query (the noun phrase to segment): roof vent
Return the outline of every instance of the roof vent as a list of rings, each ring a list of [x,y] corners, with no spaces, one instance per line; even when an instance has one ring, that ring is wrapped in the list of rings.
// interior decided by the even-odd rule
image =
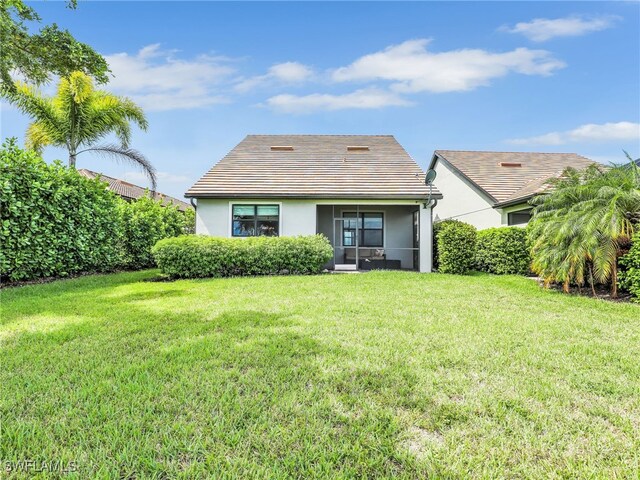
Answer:
[[[499,162],[499,166],[504,167],[522,167],[522,165],[521,163],[513,162]]]
[[[292,151],[294,150],[293,146],[272,146],[270,147],[271,151]]]
[[[369,146],[347,146],[347,151],[369,151]]]

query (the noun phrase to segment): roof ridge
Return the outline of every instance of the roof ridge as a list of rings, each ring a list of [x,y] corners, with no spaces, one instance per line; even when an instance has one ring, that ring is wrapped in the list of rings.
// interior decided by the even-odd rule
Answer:
[[[394,134],[248,134],[245,136],[250,137],[260,136],[265,137],[284,137],[282,136],[297,137],[314,136],[318,137],[322,136],[329,137],[394,137]]]
[[[453,152],[476,153],[512,153],[533,154],[556,155],[560,154],[567,155],[567,154],[579,156],[588,160],[592,160],[582,155],[575,152],[548,152],[526,151],[506,151],[484,150],[456,150],[442,149],[438,149],[434,152]]]

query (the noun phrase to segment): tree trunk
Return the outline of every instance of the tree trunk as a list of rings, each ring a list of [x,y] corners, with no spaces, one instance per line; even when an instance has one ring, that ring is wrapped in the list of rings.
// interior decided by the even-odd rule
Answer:
[[[611,279],[612,284],[611,289],[611,297],[613,298],[617,298],[617,292],[618,294],[617,287],[617,256],[612,268]]]
[[[589,276],[590,282],[591,290],[594,297],[597,298],[597,296],[594,284],[593,271],[593,266],[591,265],[589,265],[589,269],[590,277]]]
[[[74,153],[70,153],[68,162],[69,166],[70,167],[74,169],[76,168],[76,154]]]

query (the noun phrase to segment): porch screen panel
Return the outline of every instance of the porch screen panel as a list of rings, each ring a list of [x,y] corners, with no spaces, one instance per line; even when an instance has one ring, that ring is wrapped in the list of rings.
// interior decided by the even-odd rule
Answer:
[[[363,227],[361,231],[362,246],[367,247],[383,247],[383,213],[365,213],[367,212],[361,214]]]
[[[347,247],[356,245],[356,230],[359,234],[359,246],[364,247],[383,247],[384,230],[383,221],[383,213],[371,212],[367,212],[361,213],[357,218],[355,212],[345,212],[343,215],[344,220],[343,229],[343,246]]]

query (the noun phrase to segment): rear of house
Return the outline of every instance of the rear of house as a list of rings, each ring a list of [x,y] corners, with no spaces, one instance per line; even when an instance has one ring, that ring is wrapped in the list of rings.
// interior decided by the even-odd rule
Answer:
[[[583,169],[595,162],[589,159],[573,153],[499,152],[436,150],[432,158],[430,168],[436,169],[438,186],[444,197],[434,209],[434,217],[436,221],[455,219],[469,223],[480,229],[512,225],[526,225],[530,219],[532,207],[528,202],[532,197],[545,191],[548,187],[547,180],[559,176],[568,167]]]
[[[223,237],[274,236],[288,236],[322,234],[328,238],[334,250],[334,256],[328,267],[338,269],[403,269],[430,272],[432,265],[432,222],[428,188],[424,185],[424,174],[417,164],[392,136],[328,135],[249,135],[187,191],[186,196],[197,199],[196,233]],[[442,198],[437,189],[432,189],[431,198]]]

